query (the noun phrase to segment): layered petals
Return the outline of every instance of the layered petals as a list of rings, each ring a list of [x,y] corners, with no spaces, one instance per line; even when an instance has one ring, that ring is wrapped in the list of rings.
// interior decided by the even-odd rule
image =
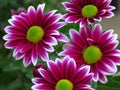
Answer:
[[[40,77],[36,77],[32,79],[32,81],[35,85],[32,86],[32,89],[35,90],[56,90],[55,88],[57,87],[57,83],[59,83],[59,81],[63,80],[71,82],[73,86],[71,90],[94,90],[89,86],[91,85],[89,85],[92,79],[93,74],[88,72],[90,71],[90,66],[86,66],[79,68],[77,67],[75,61],[71,58],[68,56],[67,56],[62,59],[62,60],[58,58],[54,61],[56,62],[50,61],[48,61],[47,64],[48,68],[47,70],[42,68],[38,68],[38,71],[40,75]],[[63,87],[66,88],[68,87]],[[60,88],[62,88],[61,86]],[[69,85],[68,86],[69,88]]]
[[[120,65],[120,50],[117,49],[118,44],[117,35],[118,34],[113,34],[113,30],[109,30],[104,32],[103,34],[102,29],[102,28],[100,24],[96,24],[91,31],[90,28],[86,27],[81,28],[81,30],[79,32],[73,29],[70,30],[70,34],[71,40],[70,42],[65,44],[63,47],[63,51],[59,53],[59,55],[64,56],[68,55],[75,60],[78,66],[90,65],[91,69],[90,71],[94,73],[94,75],[93,80],[97,82],[98,80],[103,83],[105,83],[107,82],[106,75],[112,75],[116,73],[117,72],[117,68],[116,65]],[[95,60],[97,61],[94,61]]]
[[[54,50],[53,46],[57,45],[58,43],[58,41],[67,42],[69,41],[67,37],[63,34],[58,31],[58,30],[66,24],[65,22],[59,22],[60,18],[61,20],[63,16],[60,14],[56,14],[57,10],[53,10],[48,12],[49,13],[44,14],[44,12],[45,4],[39,4],[36,11],[33,6],[30,6],[26,12],[27,13],[21,13],[18,15],[13,15],[11,19],[8,20],[8,21],[11,25],[5,27],[5,31],[7,34],[2,38],[8,42],[5,43],[5,47],[9,49],[13,49],[14,51],[13,55],[16,59],[20,59],[23,58],[24,60],[23,59],[24,66],[28,66],[31,62],[35,65],[37,64],[38,57],[39,57],[45,61],[49,60],[49,57],[47,52],[53,52]]]
[[[70,0],[70,2],[64,2],[62,3],[65,8],[68,12],[64,16],[65,21],[69,23],[80,23],[80,27],[82,27],[86,25],[87,24],[92,24],[96,21],[101,21],[103,17],[104,18],[110,18],[114,16],[114,13],[111,11],[115,9],[115,7],[110,5],[111,1],[112,0],[88,0],[90,1],[86,0]],[[83,7],[88,6],[85,8]],[[90,4],[90,8],[89,6]],[[92,4],[92,8],[91,6]]]

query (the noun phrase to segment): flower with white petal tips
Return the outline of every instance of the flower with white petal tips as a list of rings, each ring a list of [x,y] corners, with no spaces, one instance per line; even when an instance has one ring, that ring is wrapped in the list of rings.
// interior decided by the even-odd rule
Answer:
[[[96,83],[99,79],[100,82],[104,83],[108,82],[107,81],[106,75],[112,75],[116,73],[117,72],[117,68],[116,65],[120,65],[120,50],[117,49],[118,44],[117,35],[118,34],[113,34],[113,30],[109,30],[103,33],[102,30],[102,28],[100,24],[98,24],[94,26],[92,30],[90,28],[86,27],[81,28],[81,29],[78,33],[76,30],[72,29],[71,28],[70,33],[71,41],[69,43],[65,44],[63,48],[65,50],[61,52],[58,54],[64,56],[68,55],[75,60],[78,66],[80,66],[89,65],[91,69],[90,71],[94,73],[94,75],[93,79]]]
[[[49,13],[44,14],[44,10],[45,4],[40,4],[39,6],[38,4],[37,10],[32,6],[29,7],[26,13],[21,13],[18,15],[13,15],[9,22],[11,25],[6,27],[5,30],[7,34],[3,37],[7,42],[5,43],[5,47],[9,49],[14,49],[13,56],[14,58],[15,56],[16,60],[23,58],[24,60],[23,59],[24,66],[28,66],[31,62],[35,65],[36,65],[38,58],[39,57],[45,61],[49,59],[49,57],[47,51],[49,52],[53,52],[54,50],[53,46],[58,44],[57,41],[62,41],[67,42],[68,40],[68,38],[63,34],[59,32],[58,33],[58,28],[59,29],[65,25],[65,22],[59,22],[59,21],[62,17],[62,15],[60,14],[55,14],[57,10],[53,10],[48,12]]]
[[[84,66],[80,68],[77,67],[75,61],[76,60],[74,60],[68,56],[67,56],[62,59],[62,60],[57,58],[54,63],[52,60],[47,62],[48,70],[41,68],[38,69],[40,76],[41,77],[36,77],[32,79],[32,81],[35,85],[32,86],[32,90],[93,90],[90,85],[89,85],[92,79],[93,74],[88,72],[90,71],[90,66]]]
[[[96,21],[101,21],[103,17],[104,18],[110,18],[114,16],[114,13],[111,11],[115,9],[115,7],[110,5],[110,4],[112,0],[70,0],[70,2],[64,2],[62,3],[65,8],[68,12],[64,17],[66,22],[71,23],[80,23],[80,27],[82,27],[86,25],[87,24],[92,24]]]

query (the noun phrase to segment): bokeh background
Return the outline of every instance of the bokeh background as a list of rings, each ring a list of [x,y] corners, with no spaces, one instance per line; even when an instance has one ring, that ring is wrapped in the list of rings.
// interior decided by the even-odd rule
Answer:
[[[7,20],[11,18],[11,10],[16,10],[20,7],[23,7],[27,9],[30,5],[36,7],[39,5],[37,4],[46,3],[45,12],[49,11],[50,10],[57,9],[58,11],[59,12],[64,14],[66,12],[64,8],[61,4],[61,2],[66,1],[70,1],[68,0],[0,0],[0,90],[31,90],[31,86],[33,85],[31,81],[31,79],[33,76],[32,72],[33,68],[33,65],[31,65],[26,68],[23,65],[22,60],[16,61],[15,60],[12,56],[12,50],[5,49],[4,45],[5,41],[2,38],[5,34],[4,30],[5,26],[9,25]],[[114,11],[116,16],[110,19],[104,19],[101,23],[103,27],[104,31],[105,30],[111,29],[111,28],[115,30],[115,33],[119,33],[118,34],[120,38],[120,11],[119,3],[120,5],[120,0],[113,0],[112,5],[115,5],[117,9]],[[120,90],[120,76],[119,72],[114,76],[112,76],[108,77],[109,81],[106,85],[104,85],[100,83],[98,83],[98,87],[97,90],[108,90],[106,89],[113,90]],[[68,25],[61,29],[60,31],[68,35],[68,32],[69,28],[74,28],[78,30],[79,26],[78,24],[68,24]],[[50,58],[53,59],[54,59],[57,53],[61,50],[62,46],[62,44],[59,44],[59,45],[55,47],[56,52],[51,53]],[[118,66],[118,69],[120,72],[119,68]],[[120,46],[117,47],[120,48]]]

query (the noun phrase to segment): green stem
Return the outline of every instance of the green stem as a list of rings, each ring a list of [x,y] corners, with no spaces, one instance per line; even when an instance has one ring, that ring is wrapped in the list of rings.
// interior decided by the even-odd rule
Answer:
[[[96,90],[97,86],[97,82],[92,81],[91,84],[92,88],[94,88]]]

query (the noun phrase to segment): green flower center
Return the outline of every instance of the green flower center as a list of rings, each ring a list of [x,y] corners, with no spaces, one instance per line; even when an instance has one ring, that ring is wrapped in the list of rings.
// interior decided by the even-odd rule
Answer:
[[[27,33],[27,40],[29,40],[31,42],[35,43],[41,40],[44,34],[44,31],[41,27],[37,26],[34,26],[30,27]]]
[[[96,6],[94,5],[87,5],[83,7],[82,10],[82,14],[84,17],[91,18],[95,16],[98,12],[98,10]]]
[[[58,81],[56,85],[55,90],[73,90],[73,85],[69,80],[63,79],[59,81]]]
[[[102,53],[100,49],[96,46],[90,46],[86,48],[83,54],[83,57],[85,61],[89,64],[93,64],[97,62],[97,61],[101,59],[102,55]]]

